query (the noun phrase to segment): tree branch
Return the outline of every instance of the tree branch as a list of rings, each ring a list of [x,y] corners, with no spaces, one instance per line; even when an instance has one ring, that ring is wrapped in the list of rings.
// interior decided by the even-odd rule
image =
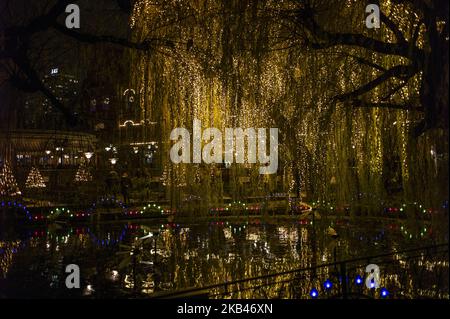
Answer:
[[[149,51],[150,49],[154,48],[156,41],[160,41],[164,42],[164,45],[168,47],[173,47],[173,43],[167,40],[152,38],[139,43],[137,42],[133,42],[123,38],[119,38],[112,36],[95,35],[87,33],[78,32],[56,23],[51,26],[59,32],[80,42],[90,44],[106,43],[123,46],[123,47],[145,51]]]
[[[57,19],[65,10],[68,5],[74,1],[70,0],[58,0],[56,4],[49,10],[47,14],[40,16],[33,20],[25,27],[23,29],[24,33],[30,34],[46,30],[54,23],[55,23]]]
[[[377,103],[371,102],[367,102],[360,99],[356,99],[351,101],[350,102],[353,107],[362,108],[385,108],[390,109],[405,110],[422,112],[424,111],[423,107],[415,105],[409,104],[399,104],[388,102],[381,102]]]
[[[403,35],[397,27],[388,17],[384,16],[384,21],[395,34],[399,41],[398,43],[389,43],[374,39],[361,34],[351,33],[335,33],[324,30],[314,19],[314,11],[307,7],[302,9],[297,10],[294,15],[290,17],[294,23],[305,31],[307,38],[308,44],[315,49],[324,49],[339,45],[355,46],[383,54],[395,55],[405,57],[413,61],[417,60],[422,61],[424,56],[423,50],[414,45],[411,49],[409,43],[405,40]]]
[[[375,63],[361,57],[352,54],[348,54],[346,55],[354,59],[361,64],[363,64],[371,67],[380,71],[384,72],[388,71],[383,67]]]
[[[403,46],[407,46],[408,45],[406,40],[403,34],[395,23],[381,11],[380,12],[380,20],[385,23],[388,28],[394,33],[399,44]]]
[[[334,100],[341,101],[352,100],[370,91],[384,82],[393,77],[395,77],[403,79],[408,78],[412,76],[416,73],[416,69],[411,65],[397,65],[388,70],[378,77],[364,85],[361,86],[357,89],[351,92],[336,96]]]

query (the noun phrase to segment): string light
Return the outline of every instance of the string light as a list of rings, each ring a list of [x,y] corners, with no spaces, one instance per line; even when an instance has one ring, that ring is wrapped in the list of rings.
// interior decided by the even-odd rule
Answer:
[[[356,285],[362,285],[363,281],[362,277],[360,275],[357,275],[356,279],[355,277],[355,281]]]
[[[318,298],[319,294],[317,290],[318,289],[313,288],[312,290],[311,288],[310,295],[312,299],[314,299]]]
[[[26,181],[26,188],[44,188],[47,186],[46,185],[42,176],[38,168],[34,167],[32,167]]]
[[[323,287],[327,290],[331,290],[333,285],[331,281],[330,280],[326,280],[323,285],[325,286]]]
[[[2,168],[0,172],[0,195],[5,196],[16,196],[21,195],[21,191],[20,191],[13,173],[8,161],[5,161]]]
[[[380,296],[383,298],[387,298],[389,295],[389,291],[385,288],[383,287],[380,291]]]

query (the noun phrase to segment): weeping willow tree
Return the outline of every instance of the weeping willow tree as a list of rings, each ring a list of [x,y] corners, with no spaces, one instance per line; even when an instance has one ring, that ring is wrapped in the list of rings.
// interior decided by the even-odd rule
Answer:
[[[426,207],[439,208],[448,195],[448,30],[448,1],[409,0],[405,1],[378,1],[381,11],[381,29],[367,29],[364,23],[366,3],[361,1],[287,0],[282,1],[258,0],[204,0],[136,1],[130,14],[129,33],[111,35],[107,28],[95,31],[66,29],[61,18],[68,0],[56,2],[48,12],[31,20],[25,27],[7,28],[5,41],[0,55],[1,61],[15,66],[9,81],[22,89],[40,91],[70,120],[72,116],[44,85],[30,62],[32,40],[36,33],[56,33],[82,46],[79,61],[88,61],[95,53],[94,74],[118,86],[113,90],[120,92],[131,87],[138,90],[140,118],[157,123],[157,137],[162,143],[160,150],[163,181],[169,198],[175,207],[220,204],[226,195],[236,200],[250,196],[261,196],[280,191],[336,205],[356,204],[376,207],[394,203],[416,202]],[[169,159],[170,131],[177,126],[192,129],[193,118],[201,119],[203,127],[216,127],[222,130],[226,127],[278,127],[280,136],[279,169],[276,175],[260,176],[257,165],[232,165],[228,171],[217,165],[173,165]],[[127,61],[128,66],[118,63],[111,66],[111,61]],[[125,59],[122,53],[124,48],[128,50]],[[128,15],[130,6],[122,14]]]
[[[159,2],[143,0],[137,1],[130,23],[134,40],[138,42],[148,41],[159,45],[158,50],[131,53],[133,85],[138,88],[142,96],[140,103],[142,114],[158,122],[163,155],[164,181],[168,196],[177,207],[187,195],[201,198],[201,202],[210,205],[221,202],[225,193],[236,199],[248,196],[261,196],[280,190],[337,205],[356,204],[378,208],[393,203],[419,202],[428,207],[439,208],[447,197],[448,124],[443,116],[448,113],[448,71],[438,75],[431,65],[437,54],[442,65],[448,65],[448,59],[435,50],[448,50],[446,19],[435,14],[437,7],[420,6],[415,2],[381,1],[383,28],[369,31],[363,23],[365,4],[359,1],[240,1],[184,0]],[[185,127],[191,130],[193,118],[201,119],[203,127],[216,127],[222,130],[226,127],[278,127],[280,131],[280,163],[277,176],[260,176],[256,165],[231,165],[229,184],[224,186],[223,172],[217,165],[172,165],[168,156],[171,145],[169,135],[174,127]]]

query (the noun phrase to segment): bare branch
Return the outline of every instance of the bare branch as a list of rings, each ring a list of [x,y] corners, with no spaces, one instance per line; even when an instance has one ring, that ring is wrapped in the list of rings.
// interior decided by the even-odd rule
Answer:
[[[395,35],[398,42],[399,43],[403,46],[407,46],[407,42],[403,34],[395,23],[388,17],[382,12],[380,10],[380,20],[385,23],[388,27]]]
[[[356,98],[370,91],[375,88],[389,79],[393,77],[401,78],[402,79],[406,79],[412,76],[417,72],[415,68],[411,65],[398,65],[389,69],[381,75],[373,80],[364,85],[361,86],[357,89],[349,93],[342,94],[335,97],[336,100],[341,101],[351,100]]]
[[[406,110],[412,111],[423,112],[424,111],[423,107],[417,105],[405,103],[406,104],[399,104],[388,102],[381,102],[377,103],[371,102],[367,102],[359,99],[355,99],[355,100],[350,101],[351,106],[359,108],[385,108],[389,109]]]

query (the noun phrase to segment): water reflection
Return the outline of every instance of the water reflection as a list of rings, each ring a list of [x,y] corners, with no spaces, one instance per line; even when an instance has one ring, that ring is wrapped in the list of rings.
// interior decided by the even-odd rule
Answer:
[[[339,260],[401,250],[431,242],[429,234],[424,235],[422,228],[410,238],[411,231],[405,235],[406,226],[393,223],[380,224],[376,228],[372,224],[341,221],[324,221],[313,223],[302,221],[264,222],[257,219],[250,219],[244,222],[217,221],[194,224],[173,223],[165,224],[146,223],[120,224],[107,224],[90,227],[85,226],[73,227],[62,226],[31,230],[25,229],[3,231],[0,241],[0,297],[133,297],[150,296],[156,292],[167,291],[196,287],[312,266]],[[334,269],[329,267],[306,273],[279,277],[292,283],[272,283],[259,289],[253,288],[235,295],[221,295],[221,297],[286,297],[307,298],[311,288],[321,286],[325,279],[332,278]],[[396,296],[413,297],[421,292],[425,296],[428,288],[423,285],[415,286],[414,276],[411,272],[395,273],[399,270],[386,268],[386,272],[382,278],[384,284],[402,288]],[[65,288],[65,266],[72,263],[81,266],[82,289],[72,290]],[[435,267],[446,268],[448,274],[448,256],[446,260],[421,260],[421,266],[428,271]],[[352,276],[364,275],[364,268],[348,269]],[[340,236],[331,237],[327,230],[331,225]],[[407,262],[400,261],[400,267],[408,269],[412,266]],[[145,241],[138,239],[146,235]],[[293,289],[292,280],[296,283]]]

